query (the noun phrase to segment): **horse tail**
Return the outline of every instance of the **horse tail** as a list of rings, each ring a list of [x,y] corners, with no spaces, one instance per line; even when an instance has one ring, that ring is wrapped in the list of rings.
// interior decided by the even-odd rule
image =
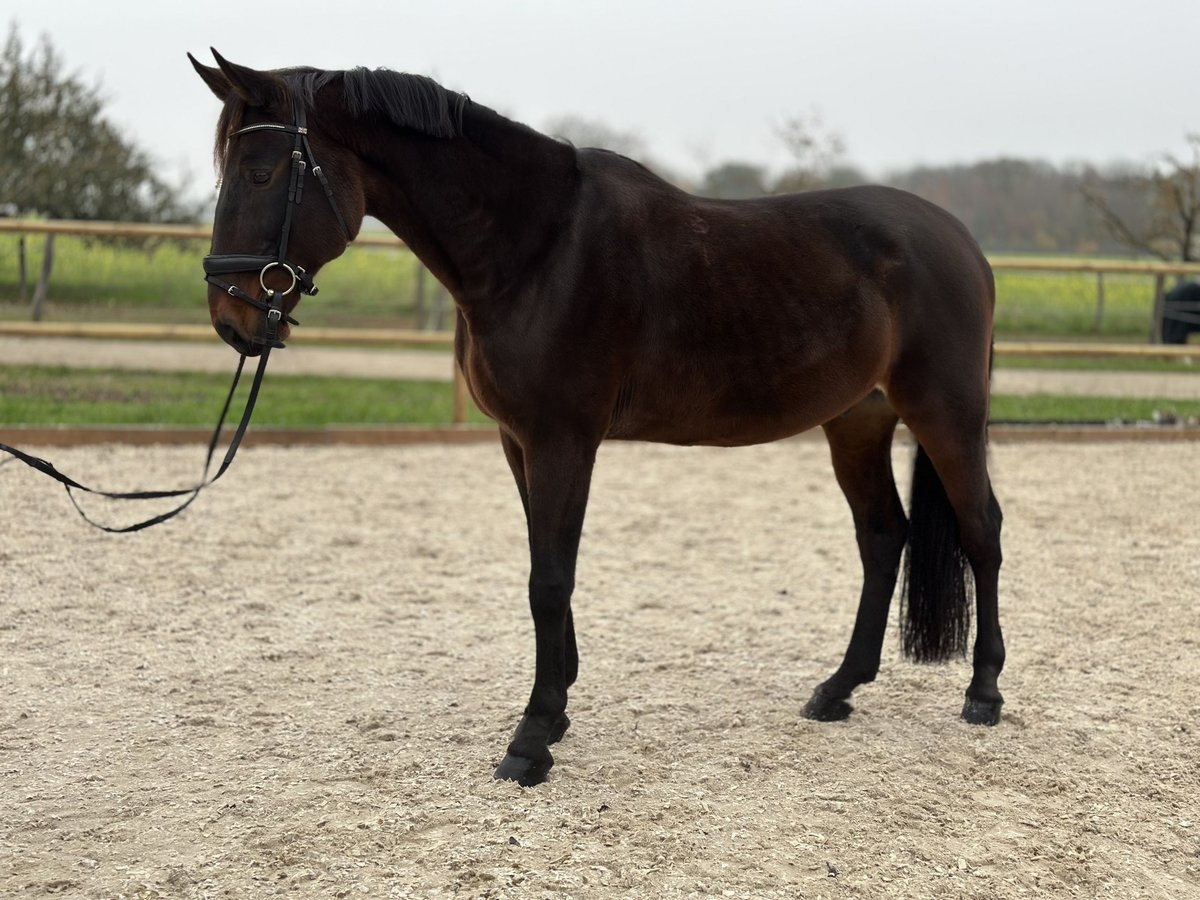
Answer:
[[[918,443],[914,464],[909,517],[909,536],[905,554],[901,606],[902,651],[908,658],[921,663],[943,662],[966,653],[970,628],[972,575],[961,545],[957,520],[942,483],[925,449]]]

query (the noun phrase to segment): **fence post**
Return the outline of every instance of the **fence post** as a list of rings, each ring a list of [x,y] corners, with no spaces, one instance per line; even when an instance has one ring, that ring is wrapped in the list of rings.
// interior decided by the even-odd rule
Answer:
[[[414,328],[423,329],[427,327],[426,316],[426,268],[418,261],[416,268],[416,294],[414,306]]]
[[[19,274],[18,279],[18,301],[21,306],[24,306],[27,300],[27,274],[26,237],[23,233],[18,240],[18,270]]]
[[[448,293],[446,289],[439,281],[435,281],[435,287],[433,293],[431,315],[431,330],[438,331],[443,331],[448,298]]]
[[[1105,301],[1105,295],[1104,272],[1097,272],[1097,302],[1093,329],[1097,334],[1101,332],[1104,313]]]
[[[1163,336],[1164,290],[1165,276],[1162,272],[1155,276],[1154,298],[1152,310],[1152,320],[1150,342],[1156,344],[1163,344]]]
[[[31,310],[32,320],[36,322],[41,320],[44,312],[44,308],[48,293],[48,285],[53,265],[55,233],[51,232],[46,235],[41,273],[33,295]]]

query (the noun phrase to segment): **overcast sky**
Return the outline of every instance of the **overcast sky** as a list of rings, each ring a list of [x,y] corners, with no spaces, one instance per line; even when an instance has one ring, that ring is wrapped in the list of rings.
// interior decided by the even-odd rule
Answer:
[[[292,0],[288,2],[7,0],[1,8],[28,45],[46,33],[71,69],[102,87],[111,118],[161,161],[169,178],[188,171],[204,192],[212,183],[209,149],[218,104],[189,67],[186,50],[209,62],[209,45],[234,61],[264,69],[302,64],[337,69],[360,65],[426,74],[512,117],[541,129],[552,117],[573,113],[640,136],[649,153],[687,176],[733,158],[780,168],[788,157],[773,128],[784,116],[819,112],[827,127],[845,137],[848,159],[876,176],[915,163],[967,162],[1007,155],[1066,161],[1145,160],[1162,151],[1182,150],[1184,133],[1200,131],[1200,0],[1002,0],[860,0],[690,0],[506,0],[388,0]]]

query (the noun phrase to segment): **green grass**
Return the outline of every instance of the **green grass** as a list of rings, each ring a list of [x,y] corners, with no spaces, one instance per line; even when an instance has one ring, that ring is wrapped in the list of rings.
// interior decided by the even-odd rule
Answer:
[[[229,383],[227,376],[210,374],[126,372],[19,366],[0,367],[0,423],[36,425],[146,425],[209,426],[214,424]],[[267,376],[254,419],[256,425],[319,427],[334,425],[448,424],[452,417],[452,388],[448,383],[300,376]],[[1180,418],[1200,417],[1200,401],[1040,395],[1026,396],[993,396],[993,421],[1107,421],[1115,419],[1149,420],[1158,412],[1170,412]],[[490,421],[471,406],[469,421],[481,424]],[[246,375],[233,414],[238,415],[249,379]]]
[[[1168,414],[1180,420],[1200,419],[1200,400],[1185,400],[1162,398],[1140,398],[1068,396],[1036,394],[1027,396],[1013,395],[993,395],[991,402],[991,418],[993,422],[1107,422],[1115,420],[1134,421],[1151,421],[1158,415]]]
[[[57,236],[46,318],[59,321],[124,321],[184,323],[209,321],[201,261],[208,250],[206,241],[165,240],[146,248],[68,236]],[[412,325],[418,262],[407,250],[372,247],[353,247],[319,273],[319,295],[303,298],[296,315],[304,324],[327,326]],[[19,303],[18,236],[0,233],[0,319],[28,319],[29,309]],[[31,294],[40,270],[44,240],[40,235],[27,237],[27,291]],[[425,291],[430,298],[436,283],[429,277]]]
[[[1109,371],[1152,372],[1198,375],[1197,385],[1200,386],[1200,345],[1196,345],[1196,357],[1177,358],[1105,357],[1035,356],[997,356],[995,362],[996,368],[1031,370]]]
[[[0,367],[0,423],[35,425],[141,425],[208,426],[215,425],[231,376],[209,374],[118,371],[19,366]],[[375,424],[448,424],[452,417],[452,387],[449,383],[304,376],[274,376],[267,374],[253,419],[256,425],[303,427]],[[252,372],[244,374],[231,416],[240,414]],[[468,421],[481,424],[490,420],[471,407]]]
[[[1154,292],[1154,276],[1105,274],[1105,302],[1100,327],[1096,328],[1097,287],[1095,274],[1009,271],[995,272],[997,295],[995,326],[998,339],[1043,338],[1053,336],[1122,341],[1127,340],[1145,341],[1149,338]]]
[[[161,241],[147,248],[68,236],[58,236],[47,318],[62,321],[207,322],[206,290],[201,278],[201,260],[208,248],[204,241]],[[1145,341],[1149,335],[1154,279],[1143,275],[1105,275],[1105,312],[1099,328],[1095,328],[1096,293],[1095,274],[997,271],[996,335],[1001,338],[1066,338],[1114,341]],[[306,324],[327,326],[412,325],[418,263],[408,251],[382,248],[351,247],[344,256],[325,267],[319,275],[320,296],[303,299],[296,316]],[[17,234],[0,234],[0,319],[27,319],[28,309],[18,302]],[[30,291],[40,268],[44,238],[33,234],[27,238],[27,262]],[[430,277],[426,293],[432,294],[434,283]]]

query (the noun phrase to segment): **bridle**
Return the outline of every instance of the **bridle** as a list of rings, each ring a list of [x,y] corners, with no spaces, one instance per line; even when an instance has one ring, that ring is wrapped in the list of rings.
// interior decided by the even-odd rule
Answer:
[[[236,254],[206,255],[203,260],[206,281],[232,296],[261,310],[266,314],[263,334],[251,340],[269,348],[283,346],[278,337],[279,323],[284,320],[293,325],[300,324],[282,309],[283,298],[297,288],[305,295],[317,295],[318,289],[304,268],[288,260],[287,255],[294,210],[302,204],[305,171],[310,162],[312,172],[318,179],[348,244],[352,236],[334,197],[331,186],[321,166],[316,162],[309,140],[304,107],[297,99],[293,99],[294,124],[262,123],[245,126],[229,135],[230,140],[243,135],[261,132],[287,133],[295,136],[291,159],[291,172],[284,218],[275,256]],[[258,271],[260,287],[268,297],[265,301],[255,297],[217,276]],[[291,282],[286,290],[273,290],[267,287],[265,280],[268,272],[277,267],[291,276]]]
[[[52,463],[0,442],[0,452],[6,453],[61,483],[82,518],[91,525],[109,533],[125,533],[142,530],[170,519],[190,506],[202,490],[220,478],[231,465],[248,427],[257,399],[271,350],[285,346],[278,338],[279,325],[284,320],[293,325],[300,324],[282,309],[283,298],[297,287],[304,294],[315,295],[318,291],[310,275],[303,268],[286,259],[294,209],[302,203],[306,157],[312,164],[312,172],[320,182],[348,243],[352,235],[337,205],[327,178],[313,156],[303,107],[293,99],[295,125],[267,123],[250,125],[231,133],[230,138],[257,132],[281,132],[295,135],[287,205],[277,252],[274,256],[242,255],[207,255],[203,261],[206,281],[266,313],[264,333],[252,340],[263,348],[242,415],[216,473],[209,477],[218,442],[247,358],[242,354],[217,425],[209,442],[200,481],[192,487],[171,490],[114,492],[91,488],[59,472]],[[92,520],[78,504],[73,491],[82,491],[110,499],[139,501],[184,497],[178,505],[166,512],[124,527],[107,526]],[[262,290],[269,295],[267,300],[258,299],[216,276],[257,270]],[[286,290],[270,290],[265,283],[267,273],[277,266],[291,275],[291,283]]]

